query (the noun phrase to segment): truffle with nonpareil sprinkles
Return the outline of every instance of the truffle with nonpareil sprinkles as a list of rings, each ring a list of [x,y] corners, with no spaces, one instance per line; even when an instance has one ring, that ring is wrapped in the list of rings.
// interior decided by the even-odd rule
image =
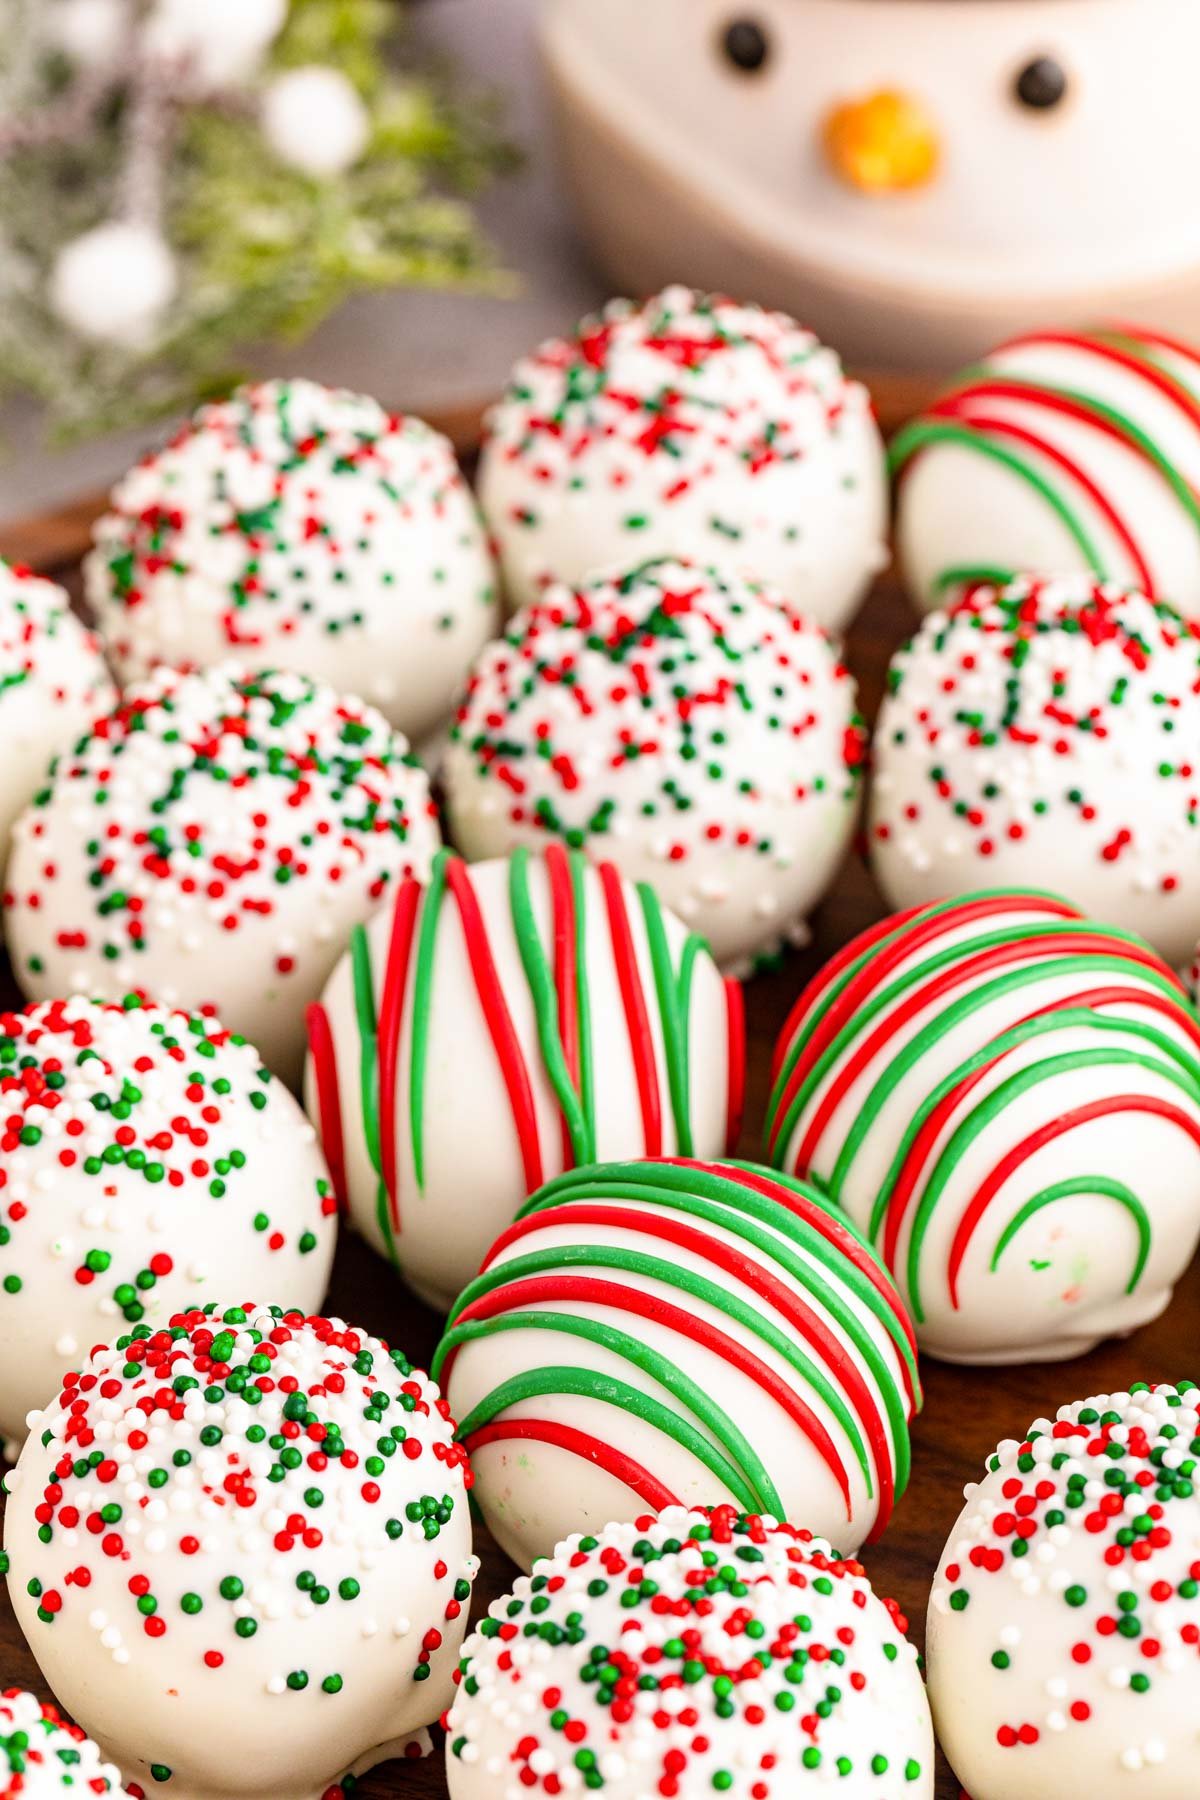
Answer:
[[[283,1291],[314,1311],[324,1299],[336,1234],[336,1199],[312,1128],[289,1092],[265,1070],[254,1048],[209,1022],[130,998],[107,1005],[76,998],[0,1014],[0,1433],[19,1445],[29,1410],[47,1404],[64,1374],[94,1344],[141,1320],[161,1324],[182,1306],[232,1291]]]
[[[1200,632],[1163,604],[1074,575],[1053,580],[1024,577],[1006,587],[976,584],[948,614],[934,613],[894,659],[874,744],[869,834],[873,868],[890,903],[899,908],[988,885],[1049,884],[1092,916],[1147,936],[1174,966],[1185,962],[1200,930]]]
[[[837,871],[853,828],[865,740],[852,679],[829,640],[774,591],[716,570],[670,559],[647,562],[576,591],[558,586],[519,615],[475,663],[454,723],[444,773],[454,840],[472,860],[555,837],[609,859],[627,876],[648,882],[688,926],[704,934],[719,962],[738,971],[798,934]]]
[[[141,461],[120,482],[95,530],[95,548],[86,565],[88,594],[114,662],[125,680],[143,678],[155,663],[201,667],[234,655],[253,665],[300,670],[369,701],[414,741],[424,737],[445,719],[467,662],[499,625],[497,579],[481,522],[448,441],[417,419],[390,415],[371,398],[293,379],[248,387],[198,413],[162,451]]]
[[[808,1531],[724,1506],[710,1510],[675,1507],[585,1536],[571,1536],[492,1608],[465,1645],[457,1694],[445,1722],[451,1800],[525,1800],[526,1796],[601,1791],[611,1800],[696,1800],[725,1793],[732,1800],[788,1800],[799,1794],[835,1792],[863,1800],[933,1800],[934,1738],[916,1655],[897,1606],[875,1596],[860,1564],[844,1560]]]
[[[1137,1795],[1140,1800],[1182,1800],[1200,1790],[1200,1747],[1195,1726],[1200,1699],[1200,1505],[1193,1482],[1200,1455],[1200,1413],[1193,1381],[1100,1395],[1061,1407],[1054,1418],[1038,1418],[1021,1439],[1001,1442],[980,1483],[967,1486],[965,1507],[949,1537],[933,1587],[928,1624],[929,1690],[939,1736],[954,1770],[972,1794],[988,1800],[1043,1800],[1073,1792],[1091,1796]]]
[[[395,880],[427,873],[440,839],[426,776],[399,735],[372,709],[300,674],[256,674],[226,665],[189,675],[165,669],[139,684],[66,755],[17,825],[5,897],[8,939],[18,980],[32,999],[81,992],[112,999],[139,988],[161,1003],[215,1015],[256,1045],[268,1066],[286,1079],[299,1080],[304,1044],[304,1008],[317,996],[354,924],[369,915]]]
[[[143,1790],[135,1785],[124,1787],[119,1769],[104,1760],[96,1745],[77,1727],[66,1721],[54,1706],[40,1701],[33,1694],[11,1687],[0,1694],[0,1800],[53,1800],[54,1796],[69,1795],[78,1800],[87,1795],[143,1800]]]
[[[42,783],[52,757],[71,746],[97,716],[110,708],[117,697],[96,640],[72,613],[64,590],[23,568],[0,560],[0,738],[4,752],[0,768],[0,870],[5,863],[13,823]]]
[[[685,555],[767,580],[820,624],[836,630],[847,620],[886,558],[887,497],[881,444],[866,389],[845,377],[836,354],[783,314],[674,286],[638,305],[618,299],[566,339],[549,341],[517,364],[504,397],[488,418],[480,478],[480,499],[501,551],[505,582],[515,603],[527,604],[551,578],[573,583],[642,556]]]
[[[13,1607],[51,1688],[130,1776],[176,1800],[340,1800],[342,1776],[426,1747],[422,1732],[448,1702],[475,1569],[467,1505],[470,1471],[437,1386],[382,1341],[342,1322],[249,1305],[181,1312],[164,1329],[142,1324],[89,1356],[40,1417],[8,1482],[4,1555]]]

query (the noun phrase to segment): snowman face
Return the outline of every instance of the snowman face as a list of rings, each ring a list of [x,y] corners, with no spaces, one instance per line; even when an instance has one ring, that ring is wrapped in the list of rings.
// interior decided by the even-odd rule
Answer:
[[[1200,256],[1200,211],[1189,194],[1200,159],[1200,108],[1195,105],[1195,72],[1200,63],[1200,7],[1192,0],[602,0],[559,0],[554,25],[610,123],[691,190],[802,257],[860,279],[898,281],[927,294],[1061,293],[1118,280],[1134,268],[1151,280],[1188,267]]]

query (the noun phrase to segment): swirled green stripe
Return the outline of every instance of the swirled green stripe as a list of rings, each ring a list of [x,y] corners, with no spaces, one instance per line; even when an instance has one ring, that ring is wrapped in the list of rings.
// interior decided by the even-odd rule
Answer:
[[[1148,1214],[1143,1204],[1128,1186],[1110,1177],[1098,1175],[1075,1177],[1050,1185],[1025,1202],[1000,1235],[989,1266],[994,1273],[1006,1249],[1027,1222],[1042,1210],[1070,1197],[1103,1195],[1113,1199],[1131,1216],[1138,1238],[1138,1250],[1126,1292],[1132,1295],[1140,1282],[1151,1248],[1152,1230]]]
[[[914,1220],[907,1257],[908,1286],[913,1314],[919,1323],[924,1317],[919,1294],[919,1272],[921,1251],[930,1220],[950,1178],[967,1149],[999,1115],[1031,1089],[1058,1075],[1093,1067],[1130,1066],[1151,1070],[1180,1089],[1190,1101],[1195,1102],[1195,1088],[1175,1070],[1140,1054],[1114,1047],[1061,1054],[1017,1071],[980,1101],[954,1131],[943,1149],[927,1181]]]
[[[588,976],[589,960],[587,941],[587,861],[582,852],[569,852],[569,864],[574,900],[576,943],[576,1004],[579,1044],[580,1096],[589,1135],[589,1154],[586,1160],[594,1162],[596,1155],[596,1126],[594,1056],[592,1036],[592,1011]]]
[[[364,1137],[369,1158],[377,1176],[376,1199],[376,1217],[389,1258],[396,1267],[400,1267],[390,1213],[389,1198],[382,1177],[379,1122],[378,1044],[377,1023],[369,940],[364,926],[360,923],[353,928],[350,943],[352,981],[356,1023],[360,1044],[359,1085]]]
[[[528,875],[529,851],[522,847],[514,851],[510,859],[508,883],[511,915],[518,948],[533,1003],[537,1031],[543,1064],[567,1127],[575,1163],[583,1164],[595,1161],[594,1132],[572,1078],[564,1052],[559,1002],[553,970],[543,947],[529,891]]]
[[[674,1362],[639,1339],[600,1320],[575,1315],[536,1310],[524,1310],[499,1317],[472,1321],[452,1327],[438,1348],[439,1363],[453,1349],[467,1341],[486,1339],[499,1332],[522,1329],[558,1332],[590,1342],[640,1370],[681,1403],[710,1432],[731,1463],[737,1467],[754,1509],[784,1517],[786,1510],[768,1472],[749,1440],[724,1410]],[[466,1421],[460,1429],[464,1437],[469,1433]],[[481,1405],[491,1406],[492,1394]]]
[[[647,934],[660,1017],[676,1140],[680,1155],[694,1155],[690,1116],[690,1098],[687,1074],[687,1048],[684,1038],[684,1025],[680,1015],[679,995],[660,903],[647,883],[638,883],[637,891]]]
[[[454,853],[443,849],[435,856],[428,884],[422,898],[414,978],[409,1096],[410,1129],[416,1185],[424,1192],[424,1123],[425,1089],[437,933],[446,884],[446,863]]]
[[[997,462],[1038,494],[1056,515],[1075,543],[1095,578],[1101,582],[1107,579],[1106,566],[1081,519],[1057,490],[1036,468],[1021,457],[983,435],[981,429],[925,416],[910,422],[893,439],[888,455],[889,469],[897,475],[906,462],[920,450],[932,444],[952,443]]]
[[[1015,569],[1002,567],[998,565],[978,563],[949,565],[934,578],[933,586],[939,594],[946,592],[949,588],[983,583],[1002,588],[1008,586],[1016,580],[1019,572]]]
[[[558,1274],[570,1268],[613,1270],[636,1277],[641,1281],[656,1281],[732,1320],[778,1355],[828,1407],[841,1427],[861,1471],[869,1495],[874,1498],[874,1483],[869,1454],[854,1416],[818,1365],[800,1348],[790,1331],[785,1331],[746,1302],[699,1273],[649,1253],[600,1244],[565,1244],[515,1257],[484,1272],[468,1285],[456,1302],[453,1319],[479,1299],[525,1277],[549,1273]],[[896,1487],[897,1499],[904,1489],[898,1475]]]

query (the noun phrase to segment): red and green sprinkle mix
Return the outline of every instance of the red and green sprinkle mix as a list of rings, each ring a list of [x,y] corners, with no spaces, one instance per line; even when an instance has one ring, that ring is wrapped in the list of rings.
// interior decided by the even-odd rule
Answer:
[[[8,1687],[0,1696],[0,1800],[17,1800],[17,1796],[48,1796],[61,1792],[82,1799],[84,1795],[141,1797],[141,1788],[123,1787],[118,1769],[104,1761],[96,1745],[78,1727],[68,1722],[53,1705],[43,1703],[30,1693]]]

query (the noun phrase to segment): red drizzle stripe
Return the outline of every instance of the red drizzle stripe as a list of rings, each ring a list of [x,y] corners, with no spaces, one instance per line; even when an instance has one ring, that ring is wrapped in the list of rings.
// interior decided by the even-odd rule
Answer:
[[[558,1005],[559,1034],[569,1077],[577,1095],[581,1092],[579,1044],[578,997],[576,973],[576,927],[573,889],[569,859],[562,844],[551,844],[545,853],[552,908],[553,930],[554,974]],[[561,1127],[564,1172],[573,1168],[575,1161],[570,1131],[564,1116]]]
[[[470,1435],[463,1445],[470,1457],[489,1444],[514,1440],[545,1443],[581,1458],[620,1480],[643,1502],[659,1511],[681,1503],[671,1491],[639,1463],[587,1433],[553,1421],[522,1418],[490,1423]]]
[[[1020,337],[1000,347],[992,356],[1024,348],[1035,348],[1041,344],[1076,349],[1119,366],[1154,388],[1182,412],[1194,429],[1200,429],[1200,403],[1167,373],[1106,339],[1063,331],[1059,332],[1039,332]],[[1184,354],[1193,362],[1197,360],[1196,352],[1178,343],[1135,328],[1125,331],[1117,326],[1109,328],[1118,336],[1127,336],[1148,344],[1155,342]]]
[[[500,983],[478,903],[465,863],[451,857],[445,864],[446,883],[458,907],[473,977],[509,1098],[520,1147],[527,1192],[532,1193],[544,1183],[535,1107],[529,1075]]]
[[[473,1320],[484,1320],[549,1303],[582,1303],[586,1308],[606,1307],[641,1318],[699,1344],[748,1377],[785,1411],[820,1455],[836,1481],[850,1517],[851,1499],[847,1470],[827,1429],[787,1382],[750,1350],[724,1331],[688,1310],[672,1304],[658,1295],[648,1295],[614,1281],[584,1277],[554,1275],[521,1279],[478,1299],[454,1318],[454,1326]],[[456,1346],[442,1369],[441,1386],[447,1387],[453,1362],[461,1346]]]
[[[661,1090],[641,975],[638,966],[621,878],[612,863],[600,863],[598,869],[604,895],[619,986],[626,1020],[643,1124],[644,1152],[645,1157],[658,1157],[662,1151]]]
[[[839,1381],[864,1428],[876,1464],[880,1530],[890,1516],[894,1502],[894,1480],[891,1456],[881,1412],[850,1352],[804,1301],[779,1279],[741,1250],[677,1219],[616,1205],[573,1202],[530,1214],[503,1232],[485,1259],[480,1272],[485,1272],[505,1249],[531,1235],[560,1224],[604,1226],[670,1243],[717,1267],[768,1303],[820,1357],[828,1371]]]
[[[725,1147],[727,1156],[735,1153],[741,1133],[744,1118],[746,1079],[746,1046],[744,992],[739,981],[728,977],[724,982],[726,1003],[727,1033],[727,1117]]]
[[[378,1024],[378,1058],[380,1097],[379,1125],[381,1176],[388,1196],[393,1227],[400,1229],[399,1185],[397,1163],[397,1092],[400,1040],[411,955],[422,890],[419,884],[411,879],[404,882],[397,895],[392,922]]]
[[[1159,1097],[1126,1094],[1113,1096],[1088,1103],[1048,1122],[1011,1148],[980,1185],[961,1219],[952,1244],[948,1268],[948,1284],[953,1307],[958,1308],[958,1277],[975,1230],[987,1208],[1010,1174],[1039,1149],[1080,1126],[1116,1113],[1152,1114],[1176,1124],[1200,1150],[1200,1127],[1180,1108]]]
[[[803,1018],[816,1004],[821,994],[830,987],[844,968],[889,934],[900,929],[927,910],[927,903],[923,903],[888,917],[865,930],[840,949],[812,978],[804,987],[789,1013],[777,1040],[772,1059],[770,1077],[772,1085],[777,1078],[788,1047]]]
[[[344,1144],[337,1063],[329,1017],[323,1005],[312,1002],[306,1009],[306,1024],[317,1090],[318,1108],[322,1145],[340,1212],[348,1211],[348,1192],[345,1175]]]

